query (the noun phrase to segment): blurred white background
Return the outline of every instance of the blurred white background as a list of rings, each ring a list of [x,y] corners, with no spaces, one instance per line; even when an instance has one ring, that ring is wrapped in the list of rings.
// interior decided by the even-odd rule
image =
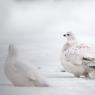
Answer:
[[[80,41],[85,41],[83,42],[87,43],[92,46],[95,46],[95,1],[93,0],[87,0],[89,1],[83,0],[0,0],[0,83],[8,83],[8,81],[4,75],[3,69],[6,56],[7,56],[7,51],[9,43],[12,43],[16,45],[19,50],[19,52],[21,56],[26,58],[33,64],[44,69],[46,72],[50,72],[55,71],[60,67],[60,55],[62,47],[65,41],[65,40],[62,36],[65,32],[70,31],[74,32]]]

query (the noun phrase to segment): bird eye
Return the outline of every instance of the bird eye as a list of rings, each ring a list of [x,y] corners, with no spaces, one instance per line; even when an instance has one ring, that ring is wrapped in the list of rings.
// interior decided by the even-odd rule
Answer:
[[[67,34],[67,36],[70,36],[70,34]]]
[[[65,37],[67,35],[64,34],[63,36]]]

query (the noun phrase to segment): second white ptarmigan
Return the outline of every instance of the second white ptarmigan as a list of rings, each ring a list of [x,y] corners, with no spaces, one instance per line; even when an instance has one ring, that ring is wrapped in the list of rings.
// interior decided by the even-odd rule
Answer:
[[[77,41],[73,33],[72,32],[68,32],[62,36],[66,37],[67,41],[64,45],[62,51],[61,57],[61,61],[62,65],[66,71],[71,73],[76,77],[84,76],[86,77],[90,77],[89,74],[93,72],[94,72],[94,68],[93,68],[89,66],[91,63],[95,63],[95,48],[92,48],[88,46],[83,43],[81,43],[77,42]]]
[[[17,52],[18,52],[15,46],[11,44],[10,43],[9,48],[8,56],[5,63],[5,73],[7,77],[12,83],[14,86],[36,86],[45,87],[49,86],[49,85],[46,80],[44,76],[30,63],[26,60],[22,59],[19,57]]]

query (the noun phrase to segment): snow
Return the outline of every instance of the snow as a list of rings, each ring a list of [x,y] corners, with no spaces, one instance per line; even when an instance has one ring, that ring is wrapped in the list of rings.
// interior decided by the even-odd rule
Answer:
[[[94,95],[95,93],[95,79],[89,79],[79,78],[79,79],[74,77],[70,74],[66,72],[60,72],[60,68],[62,68],[60,64],[60,55],[61,49],[64,43],[64,40],[62,36],[63,34],[64,33],[70,30],[71,30],[77,35],[80,40],[85,41],[93,46],[95,46],[95,31],[94,33],[95,27],[95,11],[94,13],[95,8],[94,3],[95,5],[95,1],[79,1],[81,0],[72,2],[68,0],[68,1],[61,2],[63,1],[57,2],[34,2],[28,3],[30,2],[24,3],[16,3],[10,4],[9,10],[6,6],[4,13],[0,11],[0,14],[2,14],[2,16],[0,16],[0,19],[4,20],[1,24],[3,23],[3,27],[4,27],[0,32],[0,95],[40,95],[71,95]],[[38,67],[40,67],[40,71],[47,77],[48,81],[51,86],[49,87],[13,87],[6,77],[3,70],[4,65],[6,56],[7,56],[7,51],[9,43],[14,43],[18,48],[20,52],[20,54],[23,58],[27,58],[31,63]]]
[[[54,95],[52,94],[57,95],[85,95],[83,94],[90,95],[94,95],[95,93],[95,88],[94,83],[95,85],[95,80],[92,80],[78,79],[71,76],[68,75],[70,74],[66,74],[65,76],[58,78],[49,78],[48,80],[50,84],[51,82],[52,86],[50,87],[18,87],[8,86],[4,86],[0,87],[0,94],[3,95],[7,95],[5,94],[10,95],[27,95],[25,94],[29,95],[33,95],[31,94],[36,95],[40,95],[38,94],[43,95]]]

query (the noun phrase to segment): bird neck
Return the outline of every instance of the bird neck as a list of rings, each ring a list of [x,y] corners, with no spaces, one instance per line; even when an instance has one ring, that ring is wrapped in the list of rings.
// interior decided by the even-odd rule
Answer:
[[[71,44],[75,44],[77,41],[74,39],[70,39],[66,41],[68,42],[66,43]]]
[[[63,51],[68,49],[69,48],[70,48],[76,45],[76,41],[72,40],[67,41],[64,45],[63,50]]]
[[[67,37],[67,42],[72,42],[70,43],[75,42],[76,42],[76,39],[74,35],[70,37]]]

